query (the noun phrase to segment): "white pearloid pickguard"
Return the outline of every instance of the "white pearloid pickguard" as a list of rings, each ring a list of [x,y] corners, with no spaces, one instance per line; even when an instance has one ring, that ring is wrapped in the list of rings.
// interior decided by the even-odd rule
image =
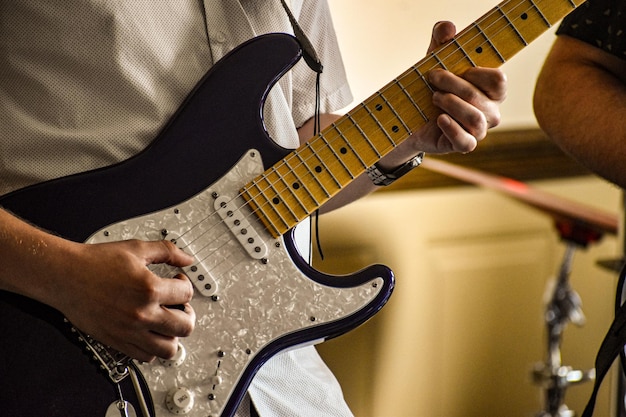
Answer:
[[[260,154],[252,149],[223,177],[206,190],[174,207],[111,225],[95,233],[87,242],[94,243],[133,239],[151,240],[170,239],[197,259],[193,267],[184,268],[197,290],[191,303],[198,317],[192,336],[181,340],[187,355],[180,364],[158,362],[139,365],[153,396],[157,417],[183,414],[195,417],[220,416],[227,401],[236,389],[238,394],[249,385],[249,377],[241,378],[256,356],[272,342],[279,343],[281,337],[307,328],[314,335],[316,327],[353,315],[373,301],[384,285],[381,277],[355,287],[337,288],[322,285],[304,275],[296,266],[285,248],[284,239],[273,239],[238,195],[240,188],[264,170]],[[244,247],[247,241],[236,237],[226,223],[230,217],[220,216],[215,209],[215,200],[225,198],[254,229],[248,234],[263,245],[263,258],[251,256],[256,252]],[[154,272],[164,277],[170,277],[181,271],[161,266]],[[177,389],[178,403],[166,405],[168,394]],[[312,336],[306,343],[320,343],[319,336]],[[193,403],[189,408],[189,397]]]

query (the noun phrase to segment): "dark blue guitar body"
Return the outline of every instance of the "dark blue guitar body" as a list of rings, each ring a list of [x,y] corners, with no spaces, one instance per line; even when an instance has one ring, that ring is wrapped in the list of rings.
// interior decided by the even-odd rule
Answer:
[[[257,38],[239,47],[211,69],[149,147],[139,154],[116,165],[38,184],[0,197],[0,206],[42,228],[74,241],[85,242],[97,231],[126,220],[167,210],[191,199],[212,187],[252,149],[261,155],[264,168],[269,168],[291,152],[276,145],[266,133],[261,115],[264,101],[271,86],[301,58],[301,49],[296,40],[286,35],[272,34]],[[7,292],[0,292],[0,402],[3,416],[103,416],[118,397],[117,387],[86,350],[86,344],[78,340],[59,312],[32,300]],[[294,270],[318,285],[340,289],[362,286],[376,278],[382,283],[363,307],[346,315],[298,330],[288,331],[259,347],[240,371],[240,377],[232,382],[231,391],[218,398],[220,406],[204,405],[206,392],[196,398],[197,407],[187,415],[206,416],[208,412],[228,416],[234,413],[254,374],[272,356],[291,346],[334,337],[359,325],[378,311],[389,297],[393,286],[393,275],[386,267],[376,265],[347,277],[328,276],[313,269],[300,257],[295,249],[292,232],[281,239],[283,250],[291,259]],[[163,404],[163,394],[153,390],[145,367],[136,372],[141,392],[126,378],[119,383],[125,399],[131,403],[138,413],[162,416],[170,415]],[[199,295],[196,303],[209,303]],[[142,409],[139,398],[148,403]],[[260,232],[269,242],[273,240]],[[206,329],[208,335],[215,329]]]

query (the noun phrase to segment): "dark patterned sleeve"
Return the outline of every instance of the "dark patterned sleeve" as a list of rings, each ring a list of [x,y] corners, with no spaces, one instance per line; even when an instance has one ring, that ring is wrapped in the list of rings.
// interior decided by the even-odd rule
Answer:
[[[565,18],[559,28],[557,34],[564,34],[578,39],[593,45],[606,51],[622,59],[626,59],[626,1],[618,0],[589,0]]]

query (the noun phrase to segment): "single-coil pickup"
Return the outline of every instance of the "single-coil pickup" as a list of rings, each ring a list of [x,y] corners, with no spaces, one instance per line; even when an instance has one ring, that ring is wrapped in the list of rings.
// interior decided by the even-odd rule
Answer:
[[[216,293],[218,289],[217,282],[214,277],[204,264],[201,258],[191,265],[181,268],[199,292],[206,297],[213,297]],[[186,251],[187,253],[192,254],[197,258],[199,250],[202,256],[201,248],[205,241],[198,239],[191,243],[186,242],[184,238],[173,233],[164,233],[164,238],[169,240],[178,247]],[[153,265],[150,269],[157,273],[159,268],[164,267],[161,265]],[[163,271],[157,274],[164,277],[168,275],[168,271]]]
[[[215,199],[214,207],[216,211],[230,230],[246,251],[253,259],[261,259],[266,258],[268,254],[268,250],[267,246],[247,219],[233,201],[226,196],[220,196]]]

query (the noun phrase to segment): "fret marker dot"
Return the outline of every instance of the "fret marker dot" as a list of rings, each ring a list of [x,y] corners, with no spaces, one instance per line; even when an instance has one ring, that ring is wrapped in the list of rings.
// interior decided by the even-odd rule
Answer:
[[[396,133],[400,130],[398,126],[393,126],[392,129],[393,132]]]
[[[377,104],[375,107],[375,108],[377,111],[381,111],[383,108],[384,107],[380,104]]]
[[[528,16],[528,14],[527,13],[523,13],[521,16],[522,20],[527,20]]]
[[[345,154],[347,153],[347,149],[344,147],[343,146],[340,150],[340,153]]]
[[[296,190],[300,188],[300,184],[296,182],[297,183],[293,183],[292,186],[295,190],[296,188]]]
[[[280,202],[279,198],[275,197],[276,198],[273,198],[272,202],[275,204],[279,204]]]
[[[322,170],[321,166],[317,166],[316,165],[315,170],[317,173],[321,173],[322,171]]]
[[[479,53],[479,54],[483,52],[483,48],[482,47],[478,47],[477,49],[476,47],[476,52]]]

